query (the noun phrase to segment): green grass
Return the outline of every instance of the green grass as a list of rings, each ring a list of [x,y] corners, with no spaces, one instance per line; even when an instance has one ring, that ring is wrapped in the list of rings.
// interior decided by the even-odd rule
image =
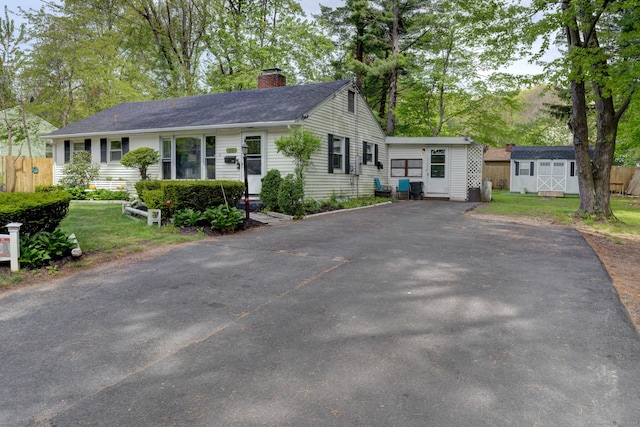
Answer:
[[[500,215],[531,218],[537,218],[567,225],[575,224],[576,220],[575,215],[579,206],[579,196],[567,196],[563,198],[552,198],[540,197],[534,194],[527,194],[511,193],[507,191],[498,191],[494,190],[492,195],[493,201],[478,208],[478,212]],[[603,223],[597,222],[587,219],[581,221],[583,225],[587,225],[602,230],[620,233],[626,233],[640,235],[640,199],[636,198],[617,196],[611,196],[611,207],[618,221]]]
[[[177,229],[171,226],[165,227],[147,226],[146,218],[127,215],[122,215],[121,203],[113,203],[71,202],[67,217],[61,222],[60,227],[65,233],[76,235],[83,252],[102,250],[108,253],[121,253],[133,251],[140,251],[153,244],[180,243],[202,239],[202,235],[180,235]]]

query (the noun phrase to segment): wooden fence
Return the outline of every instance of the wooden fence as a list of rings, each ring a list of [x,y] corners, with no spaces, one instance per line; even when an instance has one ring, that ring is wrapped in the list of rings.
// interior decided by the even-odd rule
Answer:
[[[2,174],[4,178],[6,192],[34,192],[37,185],[51,185],[53,182],[53,159],[49,158],[33,158],[9,156],[2,156]]]

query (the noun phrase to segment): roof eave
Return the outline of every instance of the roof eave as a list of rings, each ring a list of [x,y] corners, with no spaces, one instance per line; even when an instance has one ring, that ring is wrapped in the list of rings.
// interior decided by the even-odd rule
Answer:
[[[142,129],[124,130],[81,133],[53,135],[50,134],[41,136],[42,139],[60,139],[67,138],[90,137],[112,135],[128,135],[150,133],[185,132],[191,132],[207,130],[227,129],[268,127],[287,126],[298,124],[299,120],[285,120],[283,121],[261,122],[239,123],[227,124],[194,126],[186,127],[170,127],[164,128]]]

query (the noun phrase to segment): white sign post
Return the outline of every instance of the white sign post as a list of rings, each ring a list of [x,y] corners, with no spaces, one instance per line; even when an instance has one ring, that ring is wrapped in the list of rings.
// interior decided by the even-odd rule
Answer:
[[[6,225],[10,234],[0,234],[0,261],[10,261],[10,265],[11,271],[19,271],[20,267],[19,266],[20,248],[19,241],[19,230],[22,224],[20,223],[10,223]]]

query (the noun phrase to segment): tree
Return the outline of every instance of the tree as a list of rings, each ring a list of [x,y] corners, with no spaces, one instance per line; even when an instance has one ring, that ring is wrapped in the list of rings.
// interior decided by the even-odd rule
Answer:
[[[121,164],[126,167],[135,168],[139,170],[142,180],[148,180],[147,171],[148,167],[157,163],[160,161],[160,155],[158,151],[148,147],[141,147],[130,151],[121,157]]]
[[[209,64],[206,71],[206,81],[213,91],[227,91],[248,89],[257,87],[256,78],[261,69],[277,67],[281,69],[289,76],[299,75],[301,81],[317,81],[329,78],[328,58],[333,47],[328,37],[322,34],[316,23],[304,20],[304,13],[299,3],[293,0],[218,0],[209,2],[207,8],[210,21],[205,39]]]
[[[610,174],[615,151],[618,126],[637,89],[639,70],[637,50],[640,45],[640,28],[632,23],[637,22],[640,12],[636,2],[611,0],[597,1],[563,0],[558,8],[540,0],[534,2],[528,12],[540,12],[544,14],[540,21],[532,24],[526,29],[530,40],[542,34],[546,38],[543,47],[548,46],[549,33],[563,32],[566,49],[564,56],[553,64],[557,71],[556,75],[570,84],[572,104],[571,115],[568,124],[573,136],[580,193],[580,207],[578,213],[589,215],[598,220],[614,219],[610,204]],[[588,117],[590,103],[593,103],[596,117],[596,134],[594,139],[590,133]]]
[[[106,11],[97,7],[107,2],[67,0],[61,7],[51,3],[37,11],[31,11],[24,14],[30,24],[29,33],[33,42],[25,66],[24,76],[33,101],[30,107],[32,111],[58,127],[62,127],[119,103],[128,101],[148,99],[157,93],[154,82],[141,72],[146,62],[144,58],[133,58],[126,41],[131,32],[125,27],[116,27],[130,20],[113,20],[113,14],[125,13],[119,10]]]
[[[100,165],[91,163],[91,152],[85,151],[75,152],[70,163],[63,168],[63,177],[60,182],[67,188],[80,187],[88,187],[90,182],[96,180],[99,175]]]
[[[304,173],[306,168],[310,166],[312,157],[320,150],[322,144],[321,139],[309,131],[301,128],[296,128],[288,135],[282,137],[275,142],[277,152],[281,153],[293,160],[295,165],[295,175],[297,180],[304,184]]]

